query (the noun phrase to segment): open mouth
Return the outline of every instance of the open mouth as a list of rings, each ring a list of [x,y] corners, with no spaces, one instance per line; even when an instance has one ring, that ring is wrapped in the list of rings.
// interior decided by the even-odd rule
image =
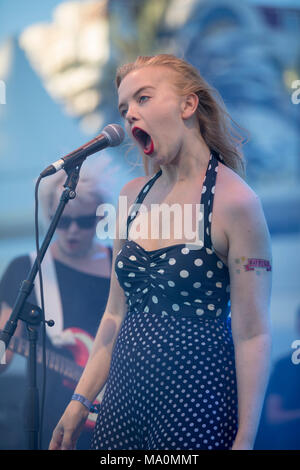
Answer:
[[[140,128],[136,127],[132,128],[132,133],[134,137],[143,148],[144,154],[148,155],[152,154],[154,150],[154,146],[153,141],[151,137],[147,132]]]

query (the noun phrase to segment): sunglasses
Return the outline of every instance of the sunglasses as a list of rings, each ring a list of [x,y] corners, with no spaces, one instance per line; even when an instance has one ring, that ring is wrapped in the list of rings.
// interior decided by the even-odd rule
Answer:
[[[69,228],[73,221],[76,222],[77,226],[81,229],[90,229],[94,227],[97,219],[97,215],[87,215],[85,216],[74,217],[66,216],[62,216],[59,221],[57,225],[57,228],[66,230]],[[52,216],[51,219],[53,218]]]

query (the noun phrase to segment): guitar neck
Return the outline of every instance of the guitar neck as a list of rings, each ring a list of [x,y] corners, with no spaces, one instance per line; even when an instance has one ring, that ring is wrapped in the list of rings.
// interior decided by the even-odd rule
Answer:
[[[73,381],[77,383],[84,369],[73,361],[56,352],[46,348],[46,367],[56,372],[64,377]],[[13,336],[10,341],[8,349],[24,357],[29,357],[29,341],[23,338]],[[37,346],[37,361],[40,365],[43,361],[43,350],[41,346]]]

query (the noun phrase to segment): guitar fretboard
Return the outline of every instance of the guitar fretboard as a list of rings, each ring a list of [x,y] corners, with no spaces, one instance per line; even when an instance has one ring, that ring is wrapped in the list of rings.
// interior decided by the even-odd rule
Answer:
[[[73,361],[56,352],[46,348],[46,367],[50,369],[55,371],[66,378],[70,379],[76,382],[78,382],[83,370],[84,369]],[[22,338],[16,337],[12,337],[9,345],[9,349],[25,357],[29,357],[29,341]],[[37,346],[37,361],[40,365],[43,360],[43,351],[41,346]]]

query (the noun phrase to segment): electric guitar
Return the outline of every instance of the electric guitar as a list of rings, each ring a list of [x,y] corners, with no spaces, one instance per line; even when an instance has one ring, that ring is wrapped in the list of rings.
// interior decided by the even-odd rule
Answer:
[[[74,390],[80,378],[89,355],[94,339],[93,337],[83,330],[79,328],[73,327],[63,331],[66,332],[71,332],[76,344],[65,346],[63,347],[72,353],[74,360],[67,358],[53,350],[46,348],[46,367],[62,376],[64,385]],[[27,357],[29,356],[29,341],[21,337],[13,336],[10,341],[8,349],[22,356]],[[88,417],[85,424],[87,429],[91,429],[94,427],[97,417],[97,413],[89,413]],[[42,346],[37,346],[37,362],[42,365],[43,357]],[[100,404],[103,397],[105,386],[95,400],[94,404]]]

